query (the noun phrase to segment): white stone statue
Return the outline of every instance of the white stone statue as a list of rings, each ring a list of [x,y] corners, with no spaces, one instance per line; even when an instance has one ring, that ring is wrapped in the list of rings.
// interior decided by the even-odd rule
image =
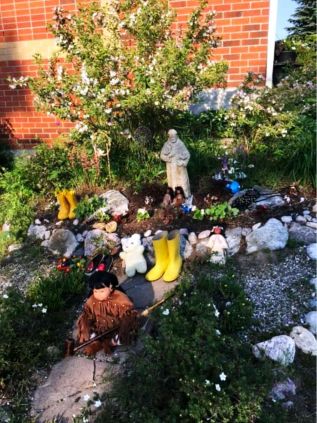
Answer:
[[[183,188],[186,198],[190,196],[190,187],[188,175],[186,167],[190,158],[190,154],[183,142],[179,138],[175,129],[170,129],[168,132],[168,139],[163,146],[160,156],[162,160],[166,162],[167,176],[168,186],[175,190],[176,186],[181,186]]]

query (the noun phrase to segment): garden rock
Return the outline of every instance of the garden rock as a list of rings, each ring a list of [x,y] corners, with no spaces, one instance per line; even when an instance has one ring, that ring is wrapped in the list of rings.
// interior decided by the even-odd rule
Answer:
[[[193,247],[187,240],[186,243],[185,248],[183,253],[183,257],[186,261],[188,259],[192,256],[194,249],[193,251]]]
[[[191,232],[188,237],[188,240],[191,245],[195,245],[197,242],[197,235],[193,232]]]
[[[96,254],[98,252],[104,249],[107,249],[108,240],[108,236],[113,234],[108,234],[104,231],[100,229],[94,229],[90,231],[89,231],[86,236],[84,245],[85,251],[85,256],[92,256]],[[119,241],[120,243],[120,239],[119,237]]]
[[[198,243],[196,246],[196,256],[202,258],[203,258],[210,254],[210,253],[209,249],[205,243]]]
[[[225,234],[226,240],[228,244],[229,248],[228,249],[228,256],[232,256],[238,252],[240,248],[240,244],[242,235],[242,228],[240,227],[236,227],[238,228],[228,229],[225,232]]]
[[[300,223],[292,222],[289,228],[289,237],[290,239],[304,244],[308,244],[313,243],[316,239],[316,235],[313,229],[306,226],[301,225]]]
[[[303,214],[306,218],[309,214],[310,216],[310,211],[308,210],[304,210],[303,213]]]
[[[317,204],[316,204],[312,207],[312,211],[313,213],[317,213]]]
[[[100,195],[100,198],[106,199],[107,205],[105,208],[106,210],[101,209],[103,210],[102,211],[108,212],[112,215],[119,215],[124,216],[128,213],[129,209],[129,202],[127,198],[117,190],[110,190],[105,193]]]
[[[150,229],[148,230],[144,233],[144,237],[146,238],[151,236],[152,232]]]
[[[187,241],[184,235],[180,235],[180,254],[184,259],[184,253],[186,246]]]
[[[281,382],[278,383],[274,385],[270,393],[270,396],[273,400],[278,401],[282,401],[291,396],[295,396],[296,394],[296,386],[294,382],[289,378],[288,377],[285,381]]]
[[[43,240],[45,239],[45,233],[47,230],[46,226],[42,225],[36,225],[31,224],[28,229],[27,235],[32,238]]]
[[[41,220],[40,219],[36,219],[34,223],[37,225],[41,225]]]
[[[265,206],[269,208],[279,207],[285,205],[285,202],[280,194],[276,193],[273,191],[264,187],[256,186],[252,187],[260,193],[260,197],[252,204],[250,208],[253,209],[260,205]]]
[[[241,233],[243,237],[245,237],[250,233],[252,232],[252,229],[248,227],[243,227]]]
[[[293,219],[292,220],[292,216],[282,216],[281,219],[282,222],[285,223],[291,223]]]
[[[276,361],[285,366],[287,366],[294,361],[295,353],[295,344],[294,340],[290,337],[286,335],[282,335],[273,337],[269,340],[256,344],[252,349],[254,355],[258,358],[263,358],[264,355],[274,361]]]
[[[79,234],[76,234],[76,238],[77,242],[81,243],[82,242],[84,241],[84,238],[82,234],[81,233],[77,233]]]
[[[307,221],[306,226],[314,229],[317,229],[317,223],[313,221],[309,222],[308,223]]]
[[[309,326],[309,331],[316,335],[317,333],[317,311],[311,311],[305,315],[305,321]]]
[[[252,232],[246,237],[247,245],[247,253],[249,254],[260,250],[267,249],[272,251],[284,248],[286,245],[288,238],[288,231],[279,220],[273,218],[268,220],[266,224],[262,227],[257,229]]]
[[[76,226],[79,224],[79,220],[78,219],[74,219],[72,222],[73,225]]]
[[[306,221],[308,222],[312,221],[313,218],[309,215],[305,215]]]
[[[22,245],[20,244],[12,244],[8,246],[8,252],[10,253],[18,250],[21,249]]]
[[[289,337],[293,338],[297,347],[307,354],[311,354],[315,356],[317,355],[317,342],[313,334],[308,330],[301,326],[297,326],[292,329],[292,330]]]
[[[315,289],[317,289],[317,277],[313,277],[315,278],[311,278],[309,282],[312,286],[314,286]]]
[[[296,220],[297,223],[304,224],[306,223],[306,218],[304,216],[298,215],[295,220]]]
[[[10,224],[6,223],[3,223],[2,228],[2,232],[9,232],[10,230]]]
[[[48,248],[52,253],[60,256],[71,257],[76,248],[78,244],[74,234],[70,230],[64,229],[55,229],[52,234],[51,238],[48,240],[47,245]]]
[[[314,243],[310,244],[307,248],[307,253],[309,257],[313,260],[317,260],[317,243]]]
[[[93,399],[95,394],[101,395],[105,389],[105,385],[103,381],[103,376],[106,369],[109,365],[107,362],[99,360],[91,360],[84,357],[74,357],[65,358],[54,366],[45,384],[37,388],[34,395],[31,414],[39,422],[53,421],[56,417],[60,421],[61,416],[65,422],[69,422],[73,421],[73,415],[79,415],[84,407],[87,405],[87,398]]]
[[[211,232],[210,230],[206,230],[201,232],[200,232],[198,236],[198,239],[201,240],[208,238],[210,236]]]
[[[47,240],[49,239],[51,235],[51,231],[47,230],[46,230],[44,234],[44,239]]]
[[[252,226],[252,229],[253,231],[261,227],[262,225],[262,223],[260,222],[257,223]]]
[[[186,236],[187,237],[189,233],[188,229],[186,228],[181,228],[179,231],[180,235]]]

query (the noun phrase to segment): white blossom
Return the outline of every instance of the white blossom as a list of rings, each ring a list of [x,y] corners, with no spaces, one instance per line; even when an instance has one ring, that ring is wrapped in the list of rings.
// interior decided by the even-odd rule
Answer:
[[[97,408],[99,408],[102,404],[103,403],[99,400],[98,400],[94,402],[94,406]]]
[[[162,313],[163,315],[168,316],[170,313],[169,309],[165,309]]]
[[[83,396],[83,400],[87,402],[90,398],[90,395],[86,394]]]
[[[219,393],[221,390],[221,388],[219,384],[215,384],[215,388]]]
[[[47,308],[43,307],[45,308],[41,308],[43,309],[41,310],[43,314],[46,314],[47,312]]]
[[[219,377],[221,381],[225,381],[227,377],[223,371],[219,376]]]
[[[205,385],[208,386],[209,386],[211,382],[209,381],[211,380],[206,379],[205,381]]]
[[[3,294],[3,298],[5,299],[9,298],[7,294]]]

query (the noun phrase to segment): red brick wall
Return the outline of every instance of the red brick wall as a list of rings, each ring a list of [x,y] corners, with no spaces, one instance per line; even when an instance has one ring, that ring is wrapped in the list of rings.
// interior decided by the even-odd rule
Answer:
[[[209,0],[207,9],[217,11],[215,22],[218,34],[222,37],[222,45],[215,51],[214,60],[227,60],[229,65],[228,80],[228,87],[235,87],[239,85],[248,71],[262,73],[265,77],[267,50],[269,0]],[[72,126],[55,118],[44,115],[35,111],[32,105],[32,96],[28,90],[11,90],[8,86],[6,79],[9,75],[17,77],[34,75],[36,67],[31,60],[19,60],[0,61],[0,142],[4,142],[9,139],[12,147],[17,148],[33,146],[40,139],[48,143]],[[89,3],[89,0],[0,0],[0,43],[0,47],[5,46],[5,42],[48,39],[52,37],[46,28],[47,23],[51,22],[53,8],[57,5],[61,6],[70,11],[75,10],[80,4]],[[180,29],[185,25],[188,16],[199,2],[195,0],[170,0],[170,4],[177,12],[176,24]]]

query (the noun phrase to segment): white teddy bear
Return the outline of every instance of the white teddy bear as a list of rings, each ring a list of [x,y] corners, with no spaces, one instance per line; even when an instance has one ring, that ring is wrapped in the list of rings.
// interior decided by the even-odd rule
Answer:
[[[132,277],[135,275],[136,271],[140,273],[145,273],[147,270],[147,265],[145,259],[143,255],[144,247],[141,243],[141,238],[140,234],[134,234],[130,237],[121,239],[122,249],[123,250],[119,255],[121,259],[125,261],[125,271],[128,277]]]

